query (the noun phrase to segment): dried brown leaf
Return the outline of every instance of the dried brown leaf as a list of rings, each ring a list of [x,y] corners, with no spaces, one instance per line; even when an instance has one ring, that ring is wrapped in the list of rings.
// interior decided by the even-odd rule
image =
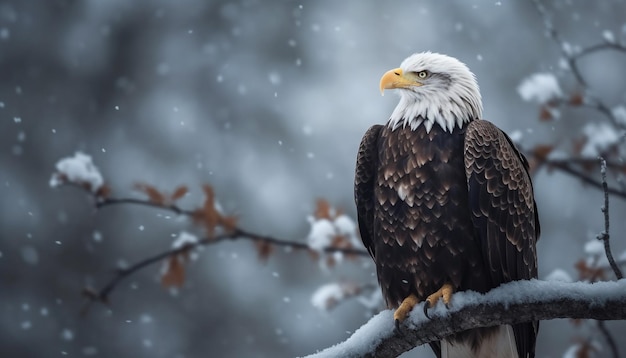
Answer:
[[[164,205],[166,200],[164,195],[158,190],[154,187],[148,184],[142,183],[135,184],[135,189],[142,192],[148,196],[150,202],[160,205]]]
[[[570,321],[573,325],[577,327],[581,325],[583,321],[582,319],[570,319]]]
[[[554,150],[554,146],[552,145],[538,145],[534,147],[532,152],[534,157],[541,161],[545,161],[550,153]]]
[[[111,193],[111,188],[107,184],[103,184],[96,192],[95,194],[97,198],[104,199],[106,199],[110,197]]]
[[[554,119],[553,116],[553,115],[548,106],[545,105],[540,108],[540,110],[539,117],[540,121],[550,121]]]
[[[595,282],[599,280],[606,280],[606,276],[605,272],[602,268],[592,267],[588,265],[585,259],[580,259],[574,266],[577,270],[579,274],[579,280],[587,280],[591,282]]]
[[[318,220],[322,219],[326,219],[330,220],[332,219],[331,215],[331,211],[332,209],[329,203],[324,199],[318,199],[316,203],[316,208],[314,213],[314,217]]]
[[[584,100],[582,93],[578,92],[576,92],[572,94],[569,100],[569,104],[573,106],[579,106],[583,104]]]
[[[274,249],[274,245],[272,245],[269,241],[265,240],[259,240],[254,242],[257,250],[259,259],[263,262],[266,262],[269,258],[269,256],[273,253]]]
[[[592,353],[597,353],[597,348],[588,340],[584,340],[580,339],[579,342],[580,342],[575,353],[575,357],[578,358],[588,358],[592,357]]]
[[[195,211],[193,216],[196,221],[202,223],[205,227],[209,236],[213,235],[218,224],[220,222],[221,216],[215,207],[215,201],[213,188],[210,185],[206,184],[202,187],[205,194],[205,200],[202,208]]]
[[[328,268],[332,268],[336,265],[336,261],[332,255],[330,255],[326,257],[326,265]]]
[[[587,142],[587,138],[586,137],[583,137],[575,139],[572,140],[572,145],[573,151],[575,154],[579,154],[583,151],[582,150]]]
[[[90,182],[78,182],[77,184],[79,185],[87,191],[90,192],[92,192],[92,186]]]
[[[352,244],[348,238],[344,235],[336,235],[332,238],[330,246],[331,247],[343,249],[352,248]]]
[[[187,186],[181,185],[175,189],[172,195],[170,200],[173,202],[181,198],[187,194],[188,190]]]
[[[540,167],[542,163],[543,162],[534,157],[530,157],[528,158],[529,168],[529,172],[531,175],[531,176],[535,174],[535,173]]]
[[[179,255],[174,255],[169,257],[165,263],[164,271],[161,277],[161,282],[162,286],[166,288],[173,287],[180,287],[184,284],[185,278],[185,272],[184,268],[183,263],[184,258]]]
[[[220,214],[219,222],[226,232],[232,233],[233,232],[237,229],[237,224],[238,218],[235,216],[221,216]]]

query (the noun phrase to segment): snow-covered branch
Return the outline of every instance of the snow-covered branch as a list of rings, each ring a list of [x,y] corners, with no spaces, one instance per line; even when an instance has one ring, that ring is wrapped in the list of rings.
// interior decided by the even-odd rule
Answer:
[[[473,292],[459,292],[454,295],[449,310],[440,303],[430,315],[430,320],[424,316],[422,304],[414,308],[403,329],[401,334],[394,332],[393,311],[386,310],[373,317],[344,342],[309,356],[309,358],[346,357],[395,357],[415,347],[467,329],[505,324],[512,324],[537,320],[547,320],[561,318],[611,320],[626,320],[626,280],[593,283],[577,282],[573,283],[531,280],[512,282],[501,286],[485,294],[480,294]]]
[[[369,253],[361,248],[356,225],[350,218],[334,209],[324,200],[318,200],[315,214],[309,218],[311,229],[306,241],[287,240],[260,234],[242,228],[238,223],[236,217],[225,215],[215,197],[215,193],[210,185],[203,185],[204,199],[202,206],[192,209],[184,209],[175,203],[189,192],[186,186],[179,186],[170,193],[166,193],[150,185],[141,183],[134,186],[146,199],[113,197],[101,174],[88,155],[78,152],[72,157],[64,158],[59,161],[50,181],[51,187],[68,186],[81,189],[93,198],[95,208],[99,209],[120,205],[136,205],[169,211],[189,219],[204,229],[206,235],[203,239],[187,233],[181,233],[171,247],[146,257],[132,265],[117,270],[115,274],[101,289],[85,288],[83,293],[87,300],[82,310],[83,314],[93,302],[108,303],[110,295],[123,280],[144,268],[159,263],[163,263],[161,281],[164,286],[181,286],[185,280],[185,272],[184,265],[199,247],[207,246],[230,240],[246,240],[254,243],[262,260],[267,259],[276,247],[284,247],[290,250],[297,250],[310,253],[312,257],[319,259],[322,266],[332,266],[346,257],[369,257]],[[353,296],[361,291],[357,287],[346,291],[345,297]]]

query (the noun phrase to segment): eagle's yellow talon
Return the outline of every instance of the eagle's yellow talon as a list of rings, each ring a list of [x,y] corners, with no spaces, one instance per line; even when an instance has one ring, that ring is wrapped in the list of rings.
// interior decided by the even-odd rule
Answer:
[[[434,307],[441,298],[447,307],[451,300],[454,290],[452,285],[446,282],[439,290],[432,294],[427,297],[426,300],[425,309]]]
[[[399,326],[399,323],[404,321],[408,315],[415,305],[417,305],[418,301],[417,297],[413,294],[411,294],[403,300],[403,301],[394,313],[394,319],[396,323],[396,326]]]

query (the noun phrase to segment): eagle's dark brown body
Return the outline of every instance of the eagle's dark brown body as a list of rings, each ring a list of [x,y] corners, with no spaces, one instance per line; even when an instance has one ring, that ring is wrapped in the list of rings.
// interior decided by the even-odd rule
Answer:
[[[539,225],[526,161],[504,134],[489,122],[476,119],[447,133],[436,123],[428,133],[423,124],[412,130],[409,126],[401,126],[393,130],[388,126],[377,125],[370,128],[363,138],[358,156],[355,183],[355,196],[361,235],[376,264],[378,279],[385,299],[390,308],[397,308],[408,295],[413,294],[421,301],[448,282],[457,291],[469,290],[484,292],[512,280],[537,278],[535,243],[539,234]],[[526,347],[534,347],[537,324],[529,323],[513,327],[519,357],[534,356]],[[467,341],[473,344],[489,333],[489,329],[479,329],[460,334],[454,339]],[[435,343],[433,349],[440,354]]]

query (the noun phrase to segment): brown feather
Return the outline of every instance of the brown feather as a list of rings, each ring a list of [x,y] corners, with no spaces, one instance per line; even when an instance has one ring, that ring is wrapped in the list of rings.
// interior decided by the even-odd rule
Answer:
[[[528,162],[504,133],[488,121],[476,120],[468,124],[465,139],[465,162],[471,209],[474,224],[481,241],[483,253],[486,258],[489,269],[486,274],[490,277],[493,287],[514,280],[537,278],[536,243],[539,237],[540,229],[531,180],[528,171]],[[531,322],[513,326],[519,357],[534,357],[534,351],[538,322]]]

